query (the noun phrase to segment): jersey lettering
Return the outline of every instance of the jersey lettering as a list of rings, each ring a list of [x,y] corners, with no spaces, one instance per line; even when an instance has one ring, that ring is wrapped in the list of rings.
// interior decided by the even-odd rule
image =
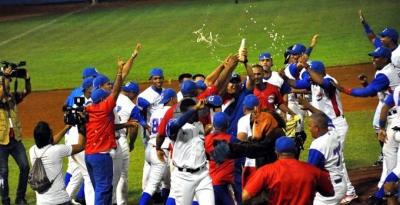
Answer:
[[[162,120],[164,118],[153,118],[151,124],[152,122],[152,134],[156,134],[158,133],[157,129],[158,131],[159,124]]]
[[[340,148],[340,144],[339,142],[339,146],[333,150],[334,155],[338,155],[338,162],[336,164],[339,168],[341,161],[340,150],[341,146]]]

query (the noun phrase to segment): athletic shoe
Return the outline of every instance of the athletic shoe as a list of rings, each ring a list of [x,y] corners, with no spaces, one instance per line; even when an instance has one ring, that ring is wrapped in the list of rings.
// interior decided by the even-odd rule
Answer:
[[[25,198],[18,198],[15,200],[15,204],[18,205],[29,205],[26,200]]]
[[[342,200],[340,204],[341,205],[349,204],[352,200],[358,199],[358,195],[357,194],[354,194],[350,195],[346,195]]]
[[[81,205],[81,204],[77,202],[73,199],[71,201],[72,205]]]
[[[371,196],[369,196],[367,200],[369,205],[382,205],[383,203],[383,199],[378,198],[373,195]]]
[[[375,166],[382,166],[383,164],[383,154],[379,155],[378,160],[372,165]]]

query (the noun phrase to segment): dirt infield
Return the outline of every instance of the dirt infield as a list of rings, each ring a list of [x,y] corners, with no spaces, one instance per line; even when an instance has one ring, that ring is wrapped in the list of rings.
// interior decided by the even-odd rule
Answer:
[[[61,108],[65,101],[71,90],[58,90],[46,92],[33,92],[19,105],[19,109],[25,137],[32,137],[33,129],[36,123],[41,120],[49,122],[53,130],[60,130],[63,125]],[[0,14],[1,12],[0,22],[16,19],[26,18],[30,16],[34,16],[43,15],[54,12],[63,13],[90,6],[88,3],[76,3],[74,4],[40,5],[30,6],[4,6],[0,7]],[[381,171],[381,167],[368,167],[354,170],[349,170],[349,175],[352,182],[360,197],[359,203],[354,202],[351,204],[361,204],[365,203],[367,197],[376,191],[376,186],[380,176]],[[374,69],[372,64],[363,64],[357,65],[329,68],[328,73],[339,81],[340,85],[352,87],[361,87],[357,79],[357,74],[366,73],[369,79],[373,79],[374,75]],[[377,98],[360,98],[350,97],[345,94],[341,95],[345,112],[369,110],[374,110],[377,104]],[[163,2],[159,0],[149,1],[143,1],[106,4],[98,4],[90,8],[97,8],[115,6],[131,6],[137,4],[146,4]],[[166,82],[163,87],[171,87],[178,91],[178,83],[173,81],[170,85]],[[141,84],[139,89],[144,90],[150,84]],[[33,84],[37,79],[32,79]]]

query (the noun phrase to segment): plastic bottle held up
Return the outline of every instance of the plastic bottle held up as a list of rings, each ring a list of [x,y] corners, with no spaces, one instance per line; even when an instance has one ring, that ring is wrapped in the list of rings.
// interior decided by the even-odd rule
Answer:
[[[239,50],[239,58],[241,58],[242,52],[245,48],[245,40],[247,39],[243,38],[241,42],[241,44]]]

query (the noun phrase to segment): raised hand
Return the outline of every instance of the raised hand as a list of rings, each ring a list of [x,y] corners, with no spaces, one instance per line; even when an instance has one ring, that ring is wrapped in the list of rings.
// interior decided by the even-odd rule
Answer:
[[[136,47],[133,53],[133,55],[135,58],[141,49],[141,45],[139,42],[136,46]]]
[[[366,22],[361,10],[359,10],[359,15],[360,21],[362,24],[366,24]]]
[[[317,34],[313,36],[310,46],[312,48],[316,45],[317,41],[317,39],[318,39],[320,35],[318,34]]]

